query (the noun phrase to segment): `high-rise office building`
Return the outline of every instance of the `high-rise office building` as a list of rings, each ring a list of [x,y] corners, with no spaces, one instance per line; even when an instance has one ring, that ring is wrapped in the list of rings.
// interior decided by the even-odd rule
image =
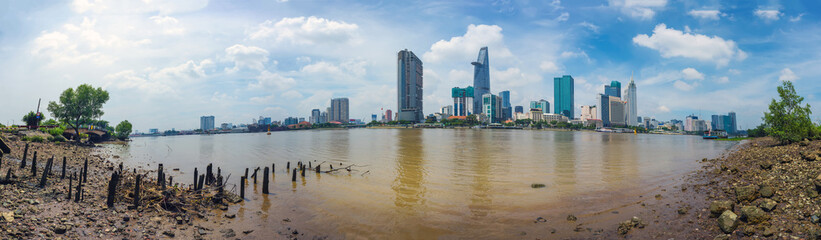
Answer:
[[[597,115],[600,119],[602,121],[602,125],[605,127],[609,127],[611,126],[610,117],[609,106],[610,108],[610,97],[604,94],[598,94],[597,97],[597,103],[598,105],[596,109]]]
[[[621,83],[617,81],[611,81],[610,85],[605,85],[605,95],[618,97],[621,98]]]
[[[471,86],[464,88],[460,88],[456,87],[452,88],[452,98],[454,99],[453,110],[453,116],[467,116],[473,114],[475,109],[474,106],[474,88]]]
[[[574,119],[574,79],[569,75],[565,75],[563,76],[554,78],[554,113],[563,115],[570,119]]]
[[[489,93],[487,93],[482,96],[482,107],[486,122],[489,123],[499,123],[502,119],[502,99],[496,95]]]
[[[398,72],[397,78],[398,90],[398,106],[399,120],[415,122],[423,122],[425,119],[423,113],[423,65],[421,60],[411,51],[406,49],[399,52],[397,56]]]
[[[320,121],[321,111],[318,109],[313,109],[311,113],[310,122],[312,124],[323,123]]]
[[[733,135],[737,134],[737,128],[738,130],[737,124],[736,113],[734,112],[729,112],[728,115],[729,120],[725,123],[725,127],[728,134]]]
[[[608,96],[609,100],[609,114],[610,126],[622,126],[626,125],[626,120],[625,115],[626,111],[626,103],[618,97],[614,96]]]
[[[524,113],[524,111],[522,110],[524,110],[523,106],[515,106],[514,111],[516,113]]]
[[[386,110],[385,114],[388,122],[393,121],[393,115],[392,110],[388,109],[389,110]]]
[[[474,81],[473,85],[474,91],[474,102],[473,106],[474,108],[472,112],[479,113],[485,112],[481,109],[482,107],[482,99],[483,95],[490,92],[489,64],[488,47],[482,47],[479,52],[479,54],[476,62],[471,63],[474,67]]]
[[[535,101],[531,101],[530,104],[530,109],[538,109],[544,113],[550,113],[550,104],[547,100],[541,99],[542,100]]]
[[[510,91],[501,91],[498,96],[501,98],[502,104],[502,119],[504,120],[511,119],[512,117],[512,107],[510,101]]]
[[[329,113],[329,121],[336,121],[344,124],[349,122],[349,102],[348,98],[335,98],[331,100],[331,105]]]
[[[295,117],[288,117],[283,121],[283,125],[285,126],[297,124],[299,123],[299,119]]]
[[[711,129],[714,130],[725,130],[724,123],[724,116],[722,115],[711,115]]]
[[[633,77],[631,74],[631,79],[627,89],[625,92],[625,100],[627,104],[626,119],[627,117],[627,125],[632,126],[638,126],[637,103],[636,86],[633,79]]]
[[[327,123],[329,121],[328,118],[328,112],[322,111],[324,112],[321,112],[318,122],[319,123]]]
[[[453,114],[453,107],[452,105],[448,105],[441,108],[441,114],[448,116],[454,115]]]
[[[203,131],[215,130],[215,117],[213,116],[203,116],[201,117],[200,128]]]

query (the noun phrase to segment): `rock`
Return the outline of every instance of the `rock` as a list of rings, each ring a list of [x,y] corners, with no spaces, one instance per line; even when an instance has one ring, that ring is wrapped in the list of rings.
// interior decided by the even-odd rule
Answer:
[[[811,198],[815,198],[819,196],[818,191],[814,188],[807,188],[806,191],[808,197]]]
[[[531,184],[531,187],[534,188],[544,188],[545,186],[545,184],[535,183]]]
[[[761,223],[771,219],[771,216],[769,215],[761,209],[757,207],[751,206],[746,206],[741,208],[741,215],[743,219],[750,223],[755,224]]]
[[[818,213],[812,215],[811,214],[810,219],[812,223],[816,223],[816,224],[820,222],[821,222],[821,218]]]
[[[548,221],[546,219],[542,217],[538,217],[535,222],[538,223],[543,223]]]
[[[767,227],[765,227],[764,231],[762,233],[763,236],[768,237],[773,236],[775,234],[776,230],[776,228],[771,226]]]
[[[247,230],[243,231],[243,234],[249,234],[253,232],[255,230]]]
[[[234,214],[225,214],[225,217],[231,219],[235,218],[237,216]]]
[[[735,203],[732,201],[729,200],[725,201],[714,201],[710,203],[709,209],[711,213],[711,217],[717,217],[721,215],[724,211],[728,210],[732,211],[734,209]]]
[[[236,235],[233,229],[229,229],[224,233],[223,237],[226,238],[231,238],[236,236]]]
[[[815,161],[821,159],[821,152],[817,151],[802,151],[801,154],[802,158],[807,161]]]
[[[636,228],[643,228],[645,227],[645,223],[639,218],[635,216],[629,220],[619,223],[619,225],[617,229],[617,232],[622,235],[624,235],[628,233],[631,229]]]
[[[773,187],[769,186],[762,186],[759,190],[760,195],[765,198],[769,198],[773,196],[775,192],[775,190]]]
[[[730,236],[731,235],[725,234],[720,234],[716,236],[712,239],[715,240],[729,240]]]
[[[683,215],[687,214],[688,213],[688,209],[686,207],[682,207],[678,209],[677,212],[678,214]]]
[[[8,212],[4,212],[0,213],[1,216],[2,214],[3,219],[7,222],[13,222],[15,217],[15,216],[14,212],[10,211]]]
[[[751,202],[755,200],[759,195],[758,191],[758,187],[754,185],[748,185],[746,186],[740,186],[735,188],[736,197],[738,202]]]
[[[122,217],[122,221],[126,222],[130,221],[131,217],[129,215],[125,215]]]
[[[567,217],[567,221],[576,221],[577,219],[577,217],[571,214],[572,215],[568,215]]]
[[[760,203],[758,204],[758,208],[759,207],[765,211],[769,212],[773,210],[777,205],[777,202],[771,199],[765,199]]]
[[[67,231],[67,227],[65,225],[59,224],[55,226],[54,225],[53,232],[57,234],[63,234]]]
[[[759,165],[761,168],[766,170],[771,169],[774,164],[772,161],[768,160],[763,160],[765,161],[760,162]]]
[[[174,238],[175,237],[175,233],[172,231],[164,231],[162,234],[171,238]]]
[[[731,233],[737,228],[738,224],[738,216],[730,210],[726,210],[719,216],[718,221],[719,227],[723,232],[727,234]]]

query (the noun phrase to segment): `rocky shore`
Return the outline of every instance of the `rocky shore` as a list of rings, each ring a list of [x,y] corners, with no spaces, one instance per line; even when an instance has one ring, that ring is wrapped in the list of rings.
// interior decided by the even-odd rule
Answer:
[[[186,239],[213,238],[234,238],[246,233],[217,233],[213,226],[208,226],[209,219],[223,219],[222,215],[216,215],[214,210],[228,209],[228,205],[239,201],[239,197],[227,191],[220,191],[219,184],[213,184],[196,191],[187,186],[181,186],[169,178],[164,191],[158,179],[158,170],[147,171],[132,169],[120,169],[93,147],[76,145],[71,143],[43,143],[23,142],[17,136],[5,133],[0,135],[12,150],[11,154],[4,155],[0,164],[0,239],[150,239],[174,237]],[[116,171],[119,175],[112,208],[107,206],[110,179]],[[76,195],[86,159],[88,163],[86,181],[82,184],[79,202]],[[44,186],[40,187],[49,157],[54,160]],[[141,177],[138,206],[134,204],[136,177]],[[64,156],[66,167],[66,177],[61,179]],[[23,168],[21,164],[27,144],[26,164]],[[35,157],[37,166],[32,168]]]
[[[739,146],[736,150],[718,159],[705,159],[704,170],[695,175],[704,181],[695,187],[705,194],[709,213],[698,216],[698,223],[703,229],[713,233],[715,239],[821,239],[821,200],[818,193],[821,187],[821,141],[805,141],[782,146],[770,138],[751,139]]]

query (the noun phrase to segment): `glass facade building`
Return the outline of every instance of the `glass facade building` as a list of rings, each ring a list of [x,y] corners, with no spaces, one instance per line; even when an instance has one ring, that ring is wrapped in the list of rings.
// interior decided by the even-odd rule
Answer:
[[[476,62],[471,63],[474,67],[474,81],[473,85],[474,89],[474,108],[473,112],[482,113],[482,103],[481,101],[484,94],[490,93],[489,65],[488,48],[486,47],[482,47],[479,52],[479,54]]]
[[[471,86],[469,86],[465,88],[460,88],[456,87],[452,88],[452,97],[454,101],[453,108],[453,116],[466,116],[470,115],[474,113],[474,88]]]
[[[512,117],[512,107],[510,103],[510,91],[501,91],[499,94],[499,98],[501,98],[502,104],[502,119],[504,120],[511,119]]]
[[[502,100],[499,96],[487,93],[482,96],[482,107],[485,118],[486,123],[500,123],[502,119]]]
[[[605,95],[618,97],[621,98],[621,83],[617,81],[611,81],[610,85],[605,85]]]
[[[530,109],[538,109],[544,113],[550,113],[550,103],[546,100],[542,99],[538,101],[531,101],[530,105]]]
[[[627,102],[627,108],[626,112],[627,120],[627,125],[632,126],[637,126],[639,123],[637,112],[637,103],[636,86],[634,82],[632,75],[631,80],[626,91],[624,100]]]
[[[215,117],[213,116],[202,116],[201,119],[200,128],[202,131],[206,131],[215,129]]]
[[[423,66],[421,60],[411,51],[406,49],[399,52],[397,56],[397,65],[398,103],[399,120],[415,122],[424,122],[423,107]]]
[[[574,79],[569,75],[565,75],[563,76],[554,78],[554,113],[563,115],[570,119],[574,119]]]

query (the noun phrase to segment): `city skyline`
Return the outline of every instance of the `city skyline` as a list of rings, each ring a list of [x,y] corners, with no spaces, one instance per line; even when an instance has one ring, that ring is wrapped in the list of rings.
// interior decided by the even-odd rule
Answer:
[[[426,2],[408,5],[394,3],[329,2],[320,6],[299,1],[253,2],[192,1],[149,5],[139,1],[93,2],[79,0],[66,2],[12,2],[0,8],[0,51],[5,57],[0,65],[1,78],[0,100],[10,103],[0,115],[2,124],[20,123],[21,114],[35,110],[37,100],[54,101],[62,90],[87,82],[110,91],[112,98],[105,106],[103,119],[114,123],[127,119],[138,129],[186,129],[195,126],[194,117],[214,114],[224,123],[240,123],[264,114],[276,120],[292,116],[308,117],[313,108],[324,109],[331,98],[350,97],[350,118],[365,119],[388,108],[396,111],[396,50],[414,49],[425,66],[424,115],[453,103],[451,88],[472,85],[474,66],[467,65],[477,59],[477,50],[485,46],[494,59],[488,70],[491,94],[509,89],[511,106],[528,106],[530,101],[544,99],[553,104],[553,76],[572,75],[576,83],[573,109],[596,104],[596,94],[612,81],[628,82],[633,71],[639,89],[638,116],[660,119],[682,119],[693,112],[704,119],[733,110],[737,115],[739,130],[757,126],[770,100],[777,95],[773,89],[783,80],[792,80],[803,97],[819,113],[821,83],[812,80],[821,76],[816,68],[821,50],[815,43],[821,39],[819,19],[811,10],[821,8],[821,3],[811,1],[718,3],[704,1],[628,3],[623,1],[563,2],[559,1],[482,3],[478,2]],[[400,21],[389,16],[398,9],[406,10],[415,21]]]

